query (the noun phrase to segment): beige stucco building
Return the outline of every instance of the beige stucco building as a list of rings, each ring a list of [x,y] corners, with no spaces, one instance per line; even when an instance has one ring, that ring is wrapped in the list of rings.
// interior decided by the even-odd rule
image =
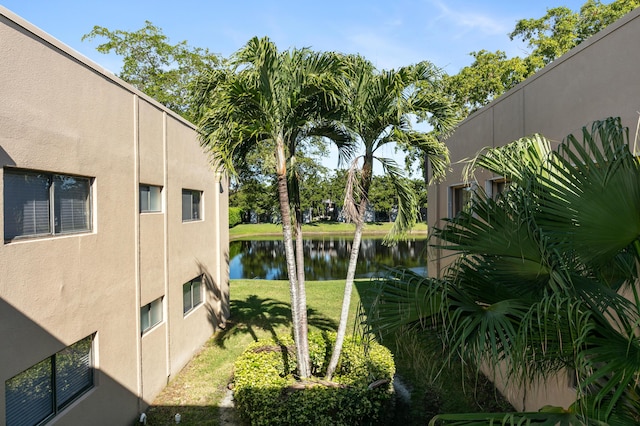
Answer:
[[[4,8],[0,7],[0,224],[5,236],[0,248],[0,425],[35,425],[47,418],[54,425],[113,425],[132,424],[167,383],[185,365],[228,314],[228,191],[226,180],[212,170],[192,124]]]
[[[429,187],[429,201],[428,222],[430,226],[442,225],[441,218],[452,217],[463,205],[466,192],[462,174],[464,165],[460,160],[471,158],[484,147],[501,146],[524,136],[539,133],[552,140],[560,142],[570,133],[579,134],[583,126],[589,126],[594,121],[613,116],[621,117],[623,125],[629,127],[633,138],[638,123],[640,107],[640,84],[637,77],[640,66],[640,9],[637,9],[570,51],[487,106],[478,111],[462,122],[447,143],[450,150],[452,169],[444,182]],[[564,376],[531,389],[507,389],[505,393],[517,409],[535,410],[545,405],[568,406],[574,399],[575,393]],[[451,260],[437,250],[430,254],[428,269],[431,276],[439,276]],[[491,194],[501,190],[502,177],[486,174],[478,176],[477,186],[482,186]]]

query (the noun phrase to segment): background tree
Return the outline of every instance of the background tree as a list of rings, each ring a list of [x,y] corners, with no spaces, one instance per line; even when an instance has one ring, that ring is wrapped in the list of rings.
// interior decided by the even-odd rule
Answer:
[[[539,18],[523,19],[519,20],[510,35],[511,40],[518,39],[528,43],[531,52],[523,57],[507,58],[503,51],[489,52],[484,50],[470,53],[474,60],[472,64],[461,69],[457,74],[445,77],[447,90],[454,99],[463,118],[487,104],[568,51],[617,20],[640,5],[640,0],[617,0],[607,4],[592,0],[587,0],[581,7],[579,12],[574,12],[565,6],[548,9],[546,14]]]
[[[427,187],[423,179],[417,179],[413,178],[415,179],[411,179],[411,184],[413,188],[414,193],[416,197],[416,201],[421,214],[421,220],[426,222],[427,219],[426,214],[426,210],[428,206],[428,194]]]
[[[193,48],[184,41],[172,45],[159,27],[155,27],[150,21],[145,21],[145,26],[139,30],[131,32],[120,30],[112,31],[102,26],[94,26],[91,32],[83,36],[82,40],[92,40],[96,38],[106,38],[106,42],[96,46],[98,51],[105,54],[113,52],[122,58],[123,64],[118,76],[172,110],[189,119],[193,119],[194,115],[190,94],[195,79],[201,74],[219,66],[220,58],[205,48]]]
[[[540,18],[534,19],[523,19],[517,22],[515,29],[510,35],[510,39],[519,38],[526,42],[532,50],[528,57],[534,72],[548,64],[640,5],[640,0],[617,0],[605,5],[599,1],[588,0],[581,7],[579,12],[574,12],[566,7],[559,7],[548,9],[546,14]]]
[[[528,66],[526,61],[519,57],[507,58],[504,51],[490,52],[483,50],[470,54],[474,59],[472,64],[461,69],[456,75],[444,77],[447,92],[451,95],[463,118],[495,99],[533,73]]]
[[[398,206],[398,197],[393,182],[389,176],[377,176],[373,175],[372,182],[369,193],[369,203],[374,209],[376,213],[376,220],[378,220],[378,213],[385,213],[381,216],[385,218],[380,220],[392,221],[392,210]]]
[[[251,215],[255,214],[258,222],[270,221],[273,214],[278,211],[278,199],[274,179],[262,180],[255,178],[234,179],[235,183],[230,187],[229,200],[230,207],[239,207],[244,213],[243,222],[247,222],[251,220]]]

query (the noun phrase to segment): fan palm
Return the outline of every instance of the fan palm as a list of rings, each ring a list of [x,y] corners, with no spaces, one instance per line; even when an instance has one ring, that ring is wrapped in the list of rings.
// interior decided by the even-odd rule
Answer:
[[[292,317],[299,375],[303,378],[310,376],[307,331],[307,316],[300,218],[296,221],[295,233],[298,250],[294,250],[291,205],[299,205],[295,181],[295,148],[310,135],[323,135],[331,137],[348,153],[348,134],[331,120],[340,110],[336,90],[343,64],[335,54],[313,52],[307,48],[280,52],[268,38],[253,38],[233,56],[229,67],[213,71],[199,82],[195,95],[199,109],[199,128],[202,145],[210,151],[215,164],[232,174],[236,171],[233,164],[242,164],[249,153],[264,145],[271,147],[275,156],[275,169],[291,300]]]
[[[370,316],[370,326],[383,333],[407,323],[427,324],[438,329],[451,356],[459,354],[476,367],[501,365],[506,368],[505,379],[524,386],[566,369],[575,371],[578,382],[576,402],[564,412],[559,408],[533,414],[506,415],[503,420],[575,424],[586,422],[610,424],[636,424],[640,419],[638,376],[640,369],[640,346],[636,334],[640,319],[640,300],[637,292],[638,262],[640,258],[640,163],[629,148],[628,131],[621,126],[619,119],[608,119],[583,130],[581,142],[573,134],[567,137],[555,152],[541,135],[523,139],[505,147],[491,149],[480,154],[473,164],[512,179],[511,187],[494,201],[477,191],[470,209],[447,221],[445,226],[433,232],[440,246],[459,254],[442,279],[408,276],[408,271],[396,271],[381,283]],[[439,417],[457,424],[479,424],[485,416],[451,415]]]
[[[435,178],[443,176],[448,165],[448,151],[445,145],[432,134],[428,134],[411,129],[411,119],[415,114],[430,121],[438,135],[444,135],[452,129],[455,123],[453,109],[440,90],[440,77],[439,70],[427,62],[388,71],[377,72],[371,63],[358,56],[345,57],[348,64],[347,79],[344,95],[345,114],[342,121],[364,148],[364,153],[353,161],[348,173],[348,181],[345,193],[344,211],[345,217],[356,225],[350,256],[341,315],[336,341],[327,372],[327,378],[330,379],[337,366],[345,331],[367,205],[369,189],[372,181],[374,159],[379,161],[386,175],[390,177],[398,198],[398,214],[386,241],[405,234],[416,222],[418,210],[416,199],[410,183],[399,166],[391,159],[376,156],[377,151],[391,143],[419,148],[430,161]]]

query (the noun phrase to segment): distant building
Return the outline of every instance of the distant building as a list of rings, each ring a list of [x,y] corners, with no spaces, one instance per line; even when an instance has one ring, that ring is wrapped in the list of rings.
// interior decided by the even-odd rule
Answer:
[[[169,380],[179,372],[228,315],[228,181],[212,171],[192,124],[4,8],[0,7],[0,227],[3,233],[0,260],[0,425],[35,425],[45,421],[62,425],[132,425]]]
[[[640,37],[640,9],[636,9],[610,26],[579,45],[493,102],[473,114],[461,123],[446,143],[450,151],[452,170],[444,181],[429,187],[428,225],[443,227],[442,219],[452,217],[470,201],[470,187],[462,178],[464,164],[460,160],[474,157],[483,147],[497,147],[537,132],[552,140],[560,142],[570,133],[580,135],[582,126],[589,126],[594,121],[613,116],[621,118],[624,125],[635,131],[639,118],[640,98],[638,41]],[[521,410],[534,411],[546,405],[568,407],[575,399],[574,383],[569,374],[564,374],[528,389],[518,389],[498,384],[514,406]],[[509,185],[502,176],[495,176],[486,172],[478,175],[478,185],[482,185],[490,197],[502,191]],[[438,276],[454,260],[439,249],[434,249],[429,258],[428,271],[430,276]]]

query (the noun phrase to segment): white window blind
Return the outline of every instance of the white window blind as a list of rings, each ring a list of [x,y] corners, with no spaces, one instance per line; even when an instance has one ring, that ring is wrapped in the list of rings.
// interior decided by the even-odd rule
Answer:
[[[5,240],[10,240],[17,236],[30,236],[50,233],[50,204],[49,200],[50,188],[50,177],[46,175],[33,173],[12,173],[4,171],[4,218]]]
[[[193,221],[202,219],[201,208],[201,192],[199,191],[182,189],[182,221]]]
[[[25,237],[80,232],[91,230],[91,211],[90,207],[91,191],[91,182],[90,178],[4,169],[4,238],[6,242],[18,237]]]
[[[63,233],[83,231],[89,229],[89,206],[90,184],[89,179],[57,175],[54,178],[54,195],[55,229],[56,233]]]
[[[161,187],[150,185],[140,185],[140,212],[158,212],[162,211]]]
[[[202,303],[202,277],[197,277],[183,285],[183,313],[186,314],[187,313],[197,306]]]
[[[93,386],[93,367],[92,354],[93,336],[88,336],[48,358],[13,377],[5,382],[6,426],[34,426],[53,416],[75,399]]]

